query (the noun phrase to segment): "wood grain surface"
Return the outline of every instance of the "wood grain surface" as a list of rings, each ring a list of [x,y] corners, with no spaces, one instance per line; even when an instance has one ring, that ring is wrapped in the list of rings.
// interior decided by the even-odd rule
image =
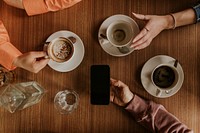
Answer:
[[[156,14],[160,15],[178,11],[185,9],[189,7],[197,1],[193,0],[164,0],[166,1],[158,0],[85,0],[72,7],[61,11],[48,13],[34,16],[28,16],[24,10],[14,8],[7,5],[2,1],[0,1],[0,18],[3,22],[10,36],[11,42],[24,53],[29,51],[42,50],[43,42],[53,33],[60,30],[68,30],[74,32],[81,38],[84,43],[85,51],[85,55],[83,60],[79,67],[70,72],[64,73],[57,72],[47,66],[37,74],[34,74],[19,68],[15,70],[18,82],[34,80],[41,84],[48,91],[40,103],[13,114],[0,107],[0,133],[147,133],[148,131],[138,124],[135,121],[124,109],[112,104],[108,106],[95,106],[90,104],[90,66],[94,64],[109,64],[111,71],[111,77],[121,80],[127,84],[133,92],[144,98],[152,100],[165,106],[167,110],[173,114],[189,127],[193,129],[195,133],[199,133],[200,129],[199,125],[200,119],[200,52],[200,45],[200,24],[195,24],[162,32],[153,40],[150,46],[143,50],[135,51],[131,54],[127,56],[118,58],[108,55],[99,45],[97,36],[100,25],[107,17],[117,14],[123,14],[132,17],[131,12],[146,14]],[[182,66],[185,77],[183,85],[179,91],[174,95],[168,98],[162,99],[151,96],[142,86],[140,79],[141,68],[147,60],[156,55],[168,55],[179,60]],[[67,88],[73,89],[79,94],[80,100],[79,106],[74,112],[69,115],[59,115],[54,107],[53,101],[54,97],[57,92]],[[140,28],[144,27],[145,22],[136,20]]]

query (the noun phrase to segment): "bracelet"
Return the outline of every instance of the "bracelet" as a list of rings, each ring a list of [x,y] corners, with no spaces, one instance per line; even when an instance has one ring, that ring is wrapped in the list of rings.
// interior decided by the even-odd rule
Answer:
[[[173,18],[174,24],[172,28],[173,29],[177,28],[176,27],[176,19],[174,15],[172,14],[168,14]]]

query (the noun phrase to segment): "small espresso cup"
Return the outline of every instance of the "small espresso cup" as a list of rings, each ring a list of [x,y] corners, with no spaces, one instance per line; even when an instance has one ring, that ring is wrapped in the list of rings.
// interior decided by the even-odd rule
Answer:
[[[161,64],[157,66],[153,69],[153,70],[151,74],[151,80],[153,84],[157,89],[156,96],[160,97],[162,93],[166,93],[167,94],[171,93],[172,89],[176,86],[178,82],[179,76],[177,69],[177,68],[172,65],[166,64]]]
[[[124,47],[128,45],[132,42],[134,33],[133,34],[133,29],[131,25],[131,23],[121,20],[117,20],[119,21],[115,21],[109,25],[106,31],[106,36],[108,40],[113,46],[118,47]]]
[[[57,38],[56,38],[49,42],[46,42],[44,46],[44,51],[46,51],[48,56],[48,58],[52,59],[52,60],[57,62],[60,63],[68,61],[73,55],[74,51],[74,46],[73,46],[76,41],[77,40],[73,37],[63,38],[65,37],[59,37]]]

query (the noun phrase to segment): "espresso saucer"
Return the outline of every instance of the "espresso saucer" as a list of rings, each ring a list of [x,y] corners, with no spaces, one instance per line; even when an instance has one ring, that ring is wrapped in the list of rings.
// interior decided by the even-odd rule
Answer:
[[[166,64],[173,65],[175,61],[175,59],[169,56],[163,55],[157,55],[159,56],[155,56],[149,59],[144,65],[141,72],[141,81],[143,86],[148,93],[156,97],[162,98],[166,98],[171,96],[178,92],[182,85],[184,80],[184,73],[182,68],[179,62],[177,65],[177,68],[176,68],[179,75],[179,79],[176,86],[170,90],[171,91],[167,93],[164,91],[160,94],[162,95],[157,96],[157,89],[153,84],[151,80],[151,74],[155,67],[160,64],[164,63]]]
[[[113,22],[119,20],[123,20],[128,22],[131,23],[132,27],[134,31],[134,35],[132,36],[136,36],[139,32],[139,28],[137,24],[133,19],[128,16],[119,14],[115,15],[114,15],[106,19],[101,25],[99,29],[98,35],[98,39],[101,47],[102,47],[104,51],[113,56],[121,57],[124,56],[128,55],[134,51],[134,49],[129,47],[131,46],[129,45],[130,46],[126,46],[126,50],[124,50],[128,52],[120,52],[120,49],[119,48],[114,46],[106,39],[101,36],[101,34],[106,35],[106,31],[109,25]]]
[[[50,35],[46,41],[47,42],[49,42],[56,38],[61,37],[65,37],[65,38],[69,37],[73,36],[72,37],[76,38],[76,42],[72,45],[74,45],[74,53],[73,55],[68,61],[61,63],[56,62],[50,59],[50,61],[48,63],[49,66],[53,69],[60,72],[68,72],[73,70],[77,67],[79,66],[83,59],[85,51],[83,42],[82,41],[79,36],[74,33],[69,31],[63,30],[64,31],[59,31],[54,33],[51,35]]]

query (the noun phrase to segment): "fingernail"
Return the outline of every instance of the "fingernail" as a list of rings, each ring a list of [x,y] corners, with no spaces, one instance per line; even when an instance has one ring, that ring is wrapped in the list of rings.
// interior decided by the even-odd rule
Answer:
[[[43,57],[46,59],[50,59],[51,58],[47,55]]]

